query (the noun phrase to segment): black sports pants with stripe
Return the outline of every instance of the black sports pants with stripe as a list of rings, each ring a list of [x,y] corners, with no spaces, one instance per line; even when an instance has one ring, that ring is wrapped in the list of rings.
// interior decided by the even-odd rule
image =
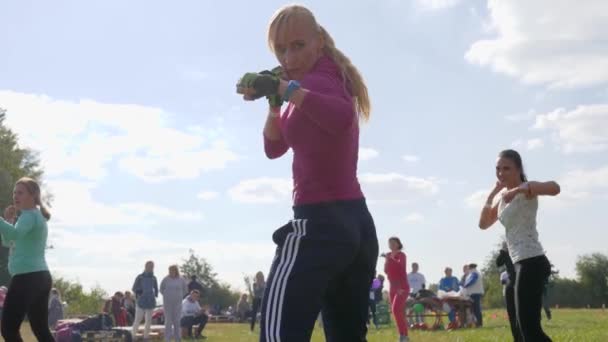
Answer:
[[[294,207],[295,219],[278,229],[272,236],[278,248],[269,275],[262,310],[260,342],[309,342],[318,314],[322,310],[326,342],[366,342],[369,292],[378,256],[378,242],[374,223],[364,199],[298,206]]]

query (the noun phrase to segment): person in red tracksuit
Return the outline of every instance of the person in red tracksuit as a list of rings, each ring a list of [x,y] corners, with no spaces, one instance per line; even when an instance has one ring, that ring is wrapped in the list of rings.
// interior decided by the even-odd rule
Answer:
[[[405,253],[402,253],[403,245],[398,237],[391,237],[388,242],[391,252],[381,255],[386,258],[385,265],[385,272],[388,278],[390,286],[390,294],[391,310],[393,313],[400,336],[400,342],[409,341],[407,321],[405,315],[405,308],[407,299],[410,293],[410,288],[407,276],[407,259]]]

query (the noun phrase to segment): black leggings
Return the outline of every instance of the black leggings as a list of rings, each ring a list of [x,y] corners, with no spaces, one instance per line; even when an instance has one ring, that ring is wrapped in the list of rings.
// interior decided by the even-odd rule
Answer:
[[[512,335],[515,342],[522,342],[521,333],[517,322],[516,308],[515,301],[515,275],[509,281],[506,286],[505,291],[505,296],[506,304]]]
[[[535,342],[552,341],[544,332],[541,325],[541,314],[543,291],[546,282],[550,274],[551,267],[549,261],[543,254],[542,256],[525,259],[516,263],[515,304],[518,325],[524,342]]]
[[[251,331],[254,331],[255,325],[257,318],[257,314],[261,308],[262,300],[261,298],[254,298],[252,307],[250,327]]]
[[[40,342],[53,342],[54,339],[49,329],[48,322],[48,307],[49,295],[52,285],[52,279],[49,271],[42,271],[16,275],[11,279],[4,305],[1,328],[1,333],[6,342],[22,342],[23,340],[20,334],[20,327],[27,313],[33,333]]]

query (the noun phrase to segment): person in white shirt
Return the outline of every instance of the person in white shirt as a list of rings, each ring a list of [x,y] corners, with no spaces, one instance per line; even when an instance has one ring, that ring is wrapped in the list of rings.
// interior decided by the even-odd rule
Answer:
[[[196,340],[200,338],[204,339],[207,338],[201,335],[205,326],[208,321],[208,317],[199,304],[200,297],[200,293],[198,290],[194,290],[182,301],[182,308],[181,327],[186,330],[186,333],[189,338],[192,338],[192,332],[193,326],[199,324],[195,335]]]
[[[500,275],[500,281],[503,286],[503,298],[506,294],[506,287],[509,282],[509,276],[507,271],[503,271]]]
[[[415,262],[411,264],[412,270],[407,276],[410,287],[410,297],[415,298],[418,292],[422,289],[426,287],[426,280],[423,274],[418,272],[419,270],[419,264]],[[416,323],[419,324],[423,323],[423,318],[420,314],[416,314],[415,319]]]
[[[180,327],[181,323],[182,305],[184,296],[188,293],[186,280],[180,276],[178,265],[171,265],[169,268],[169,274],[161,281],[160,288],[160,292],[163,296],[163,309],[165,321],[165,340],[168,342],[174,339],[178,342],[181,341]]]
[[[407,277],[408,277],[408,281],[410,286],[410,296],[413,297],[426,285],[426,281],[424,276],[423,274],[418,272],[419,268],[419,267],[418,263],[412,263],[412,272],[409,273]]]
[[[484,290],[482,277],[481,273],[477,269],[477,265],[473,263],[469,265],[469,272],[466,279],[465,283],[463,287],[467,290],[467,293],[473,302],[473,309],[476,320],[477,327],[483,327],[483,320],[481,304],[481,300],[485,291]]]

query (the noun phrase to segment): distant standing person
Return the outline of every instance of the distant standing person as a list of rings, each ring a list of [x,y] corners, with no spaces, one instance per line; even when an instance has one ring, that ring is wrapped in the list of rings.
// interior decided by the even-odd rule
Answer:
[[[127,290],[124,294],[123,304],[127,312],[127,319],[128,325],[132,324],[134,320],[135,314],[135,300],[134,300],[131,292]]]
[[[468,275],[469,271],[469,267],[468,264],[463,266],[463,274],[460,279],[460,286],[462,287],[466,281],[466,279]]]
[[[506,285],[509,283],[510,279],[508,272],[506,270],[502,272],[501,271],[500,278],[501,285],[503,285],[503,296],[506,296]]]
[[[379,328],[378,324],[377,313],[377,304],[381,302],[383,298],[382,297],[382,292],[384,288],[384,276],[378,274],[376,278],[372,281],[372,285],[370,291],[370,296],[369,301],[370,309],[372,316],[372,321],[377,330]]]
[[[405,314],[405,308],[407,299],[410,293],[410,286],[407,275],[407,258],[403,250],[403,245],[398,237],[391,237],[389,240],[389,246],[390,252],[382,255],[386,259],[384,269],[390,284],[390,294],[391,310],[395,318],[400,337],[400,342],[405,342],[409,341],[408,326]]]
[[[421,289],[425,288],[426,284],[426,280],[423,274],[419,272],[419,264],[415,262],[412,265],[412,272],[409,273],[407,277],[411,290],[410,297],[415,298],[418,293]],[[423,323],[423,319],[421,315],[417,313],[415,316],[415,320],[417,324]]]
[[[505,150],[500,153],[496,162],[496,172],[497,182],[489,195],[480,215],[479,225],[480,229],[487,229],[499,220],[505,228],[508,250],[515,267],[516,274],[515,287],[515,302],[518,325],[524,341],[542,342],[551,340],[544,332],[541,325],[541,313],[543,289],[551,271],[550,263],[539,240],[536,224],[539,196],[557,196],[560,192],[560,186],[555,182],[538,182],[528,181],[524,171],[523,164],[520,154],[513,150]],[[494,201],[495,196],[499,196],[498,201]]]
[[[22,178],[16,182],[13,192],[13,204],[4,211],[4,219],[0,219],[0,232],[3,243],[10,243],[13,247],[9,255],[8,270],[12,277],[9,284],[4,304],[1,328],[1,333],[6,341],[23,341],[19,330],[26,314],[34,334],[40,342],[54,341],[48,325],[48,311],[49,297],[52,285],[52,279],[45,258],[45,254],[48,232],[47,222],[50,218],[50,214],[42,202],[40,187],[37,182],[30,178]]]
[[[255,279],[253,285],[253,292],[254,298],[253,298],[251,314],[250,330],[254,331],[256,320],[257,322],[257,314],[261,307],[264,294],[266,288],[266,284],[264,275],[261,271],[256,274]]]
[[[191,275],[190,280],[188,284],[188,293],[185,295],[188,296],[193,290],[197,290],[199,293],[199,297],[203,295],[204,293],[204,289],[203,285],[199,282],[197,276],[195,275]]]
[[[173,338],[177,341],[181,341],[181,328],[180,324],[182,311],[182,302],[184,297],[188,292],[186,281],[180,276],[178,266],[176,265],[171,265],[168,270],[169,274],[161,281],[160,292],[163,296],[163,309],[165,324],[165,340],[168,342]]]
[[[473,310],[476,320],[476,327],[483,327],[483,318],[482,311],[481,300],[484,294],[483,280],[481,274],[477,269],[477,265],[473,263],[469,265],[469,272],[466,280],[463,286],[473,301]]]
[[[145,269],[143,273],[137,276],[132,289],[136,296],[136,312],[133,327],[133,338],[137,335],[142,318],[145,318],[144,340],[149,338],[153,310],[156,306],[156,299],[158,296],[158,285],[157,280],[153,273],[154,269],[154,264],[151,260],[145,263]]]
[[[415,262],[411,265],[413,270],[407,276],[409,284],[411,288],[410,296],[413,297],[426,285],[426,280],[423,274],[419,272],[419,264]]]
[[[50,294],[49,306],[49,310],[48,325],[53,329],[54,329],[58,321],[64,318],[63,303],[62,305],[60,293],[57,289],[53,288]]]

